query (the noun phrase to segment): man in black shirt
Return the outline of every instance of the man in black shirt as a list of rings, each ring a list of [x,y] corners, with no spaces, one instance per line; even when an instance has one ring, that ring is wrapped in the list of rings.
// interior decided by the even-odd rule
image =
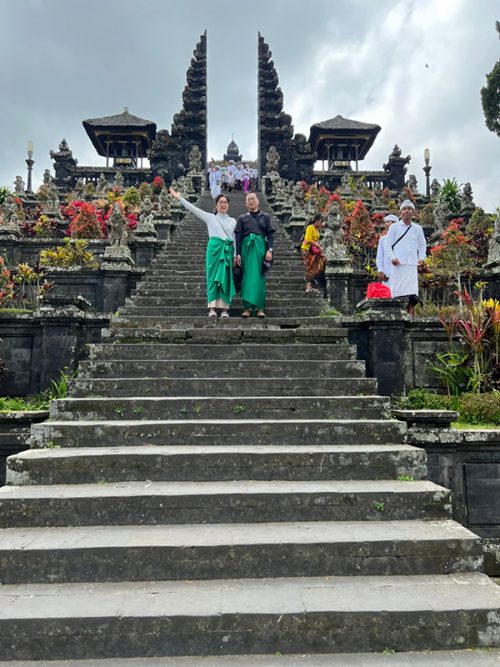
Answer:
[[[269,215],[259,210],[259,199],[255,193],[248,193],[246,197],[246,205],[248,212],[238,218],[235,230],[237,262],[241,265],[242,269],[241,297],[243,302],[244,310],[241,317],[250,317],[255,310],[257,317],[265,317],[266,281],[263,262],[270,263],[273,258],[273,251],[274,229]]]

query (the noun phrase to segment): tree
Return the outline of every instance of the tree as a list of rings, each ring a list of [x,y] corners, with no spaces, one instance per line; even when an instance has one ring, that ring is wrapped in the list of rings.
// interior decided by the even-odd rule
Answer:
[[[496,133],[500,138],[500,60],[498,60],[490,73],[486,75],[486,85],[481,90],[481,99],[483,111],[487,128],[492,132]],[[496,21],[495,26],[500,38],[500,22]]]

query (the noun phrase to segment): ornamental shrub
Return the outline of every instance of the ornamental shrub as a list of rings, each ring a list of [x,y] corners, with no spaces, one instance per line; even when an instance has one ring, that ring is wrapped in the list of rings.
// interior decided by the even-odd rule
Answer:
[[[40,251],[40,264],[44,266],[59,267],[64,268],[80,266],[85,266],[91,268],[98,268],[98,264],[92,252],[87,249],[87,242],[83,239],[74,240],[67,238],[64,241],[64,245],[49,249]]]
[[[472,424],[487,424],[485,423],[500,425],[500,392],[495,391],[481,394],[464,394],[460,397],[459,406],[460,421]]]
[[[98,239],[103,237],[102,229],[97,216],[96,208],[91,203],[82,202],[78,208],[68,227],[68,233],[70,237],[81,239]]]

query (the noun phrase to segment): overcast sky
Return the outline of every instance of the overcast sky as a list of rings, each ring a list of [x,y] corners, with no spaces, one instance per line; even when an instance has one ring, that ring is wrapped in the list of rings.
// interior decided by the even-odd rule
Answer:
[[[424,191],[423,148],[431,149],[432,178],[456,178],[459,183],[471,182],[476,203],[491,211],[500,205],[500,139],[485,128],[479,90],[500,55],[500,44],[494,22],[500,18],[500,0],[277,0],[16,0],[0,0],[0,184],[11,186],[16,174],[25,175],[26,142],[32,140],[35,146],[35,182],[39,184],[44,168],[53,167],[48,153],[65,136],[80,165],[102,164],[82,127],[83,119],[116,114],[128,105],[130,112],[170,130],[173,114],[180,109],[186,71],[200,33],[208,29],[208,156],[221,157],[233,135],[244,157],[251,159],[257,155],[257,33],[260,29],[271,48],[285,99],[285,111],[292,114],[295,130],[308,136],[310,125],[337,115],[378,124],[383,128],[360,169],[380,169],[396,142],[412,158],[408,173],[416,173],[420,188]]]

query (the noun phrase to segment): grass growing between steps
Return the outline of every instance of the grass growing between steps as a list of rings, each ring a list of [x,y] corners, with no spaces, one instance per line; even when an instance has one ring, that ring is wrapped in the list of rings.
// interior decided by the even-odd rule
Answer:
[[[60,372],[60,376],[58,380],[52,380],[49,388],[37,395],[25,397],[0,397],[0,412],[27,411],[45,411],[49,409],[50,400],[66,398],[68,389],[68,383],[73,376],[69,375],[64,370]]]

